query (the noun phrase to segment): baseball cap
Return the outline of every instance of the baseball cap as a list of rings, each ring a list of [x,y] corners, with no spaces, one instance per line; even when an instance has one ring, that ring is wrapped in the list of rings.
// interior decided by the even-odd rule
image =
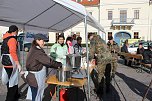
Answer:
[[[34,40],[45,40],[43,41],[47,42],[49,41],[48,37],[47,37],[43,34],[39,33],[34,35]]]

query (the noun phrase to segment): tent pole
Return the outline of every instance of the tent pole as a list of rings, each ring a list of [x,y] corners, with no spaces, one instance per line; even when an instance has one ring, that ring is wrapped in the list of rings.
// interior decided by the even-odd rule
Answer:
[[[90,74],[89,70],[90,72],[89,67],[89,60],[88,47],[88,39],[87,26],[87,17],[86,15],[84,20],[86,21],[84,21],[85,25],[85,30],[86,40],[86,44],[87,58],[87,78],[89,79],[87,79],[88,93],[88,101],[90,101]]]
[[[26,36],[26,34],[24,38],[23,36],[23,44],[22,51],[23,49],[22,56],[22,67],[24,71],[24,53],[25,55],[24,51],[25,52],[24,48],[25,40],[24,40]],[[25,35],[25,24],[23,27],[23,32]]]

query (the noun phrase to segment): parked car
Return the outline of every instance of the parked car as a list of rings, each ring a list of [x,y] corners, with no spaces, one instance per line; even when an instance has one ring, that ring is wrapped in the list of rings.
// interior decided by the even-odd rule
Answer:
[[[29,51],[31,47],[31,43],[29,42],[24,41],[25,34],[23,33],[19,34],[19,35],[17,39],[19,43],[20,47],[20,51],[24,51],[28,52]]]
[[[141,42],[136,42],[130,45],[129,46],[128,51],[131,53],[136,53],[137,51],[137,49],[139,45],[139,43],[143,43],[144,50],[145,49],[147,49],[150,44],[151,42],[152,44],[152,41],[146,42],[148,41],[143,41]]]

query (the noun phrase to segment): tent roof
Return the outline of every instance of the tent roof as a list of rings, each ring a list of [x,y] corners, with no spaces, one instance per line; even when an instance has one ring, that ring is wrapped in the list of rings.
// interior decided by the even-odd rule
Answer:
[[[86,11],[85,7],[77,3],[70,0],[26,0],[1,0],[0,5],[0,25],[3,26],[10,26],[11,24],[15,24],[20,27],[18,28],[22,28],[25,30],[31,30],[50,31],[55,31],[62,32],[84,21],[85,16],[87,16],[87,23],[92,26],[102,31],[104,31],[103,29],[97,21]]]

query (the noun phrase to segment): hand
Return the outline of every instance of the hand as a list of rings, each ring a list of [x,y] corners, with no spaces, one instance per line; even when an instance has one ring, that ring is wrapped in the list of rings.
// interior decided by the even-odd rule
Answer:
[[[56,63],[58,64],[58,69],[62,68],[62,63],[60,62]]]
[[[25,71],[21,71],[20,73],[21,75],[25,74]]]
[[[95,59],[92,59],[91,61],[92,62],[90,63],[95,65]]]
[[[23,71],[22,70],[22,68],[20,64],[18,64],[17,67],[19,72]]]

